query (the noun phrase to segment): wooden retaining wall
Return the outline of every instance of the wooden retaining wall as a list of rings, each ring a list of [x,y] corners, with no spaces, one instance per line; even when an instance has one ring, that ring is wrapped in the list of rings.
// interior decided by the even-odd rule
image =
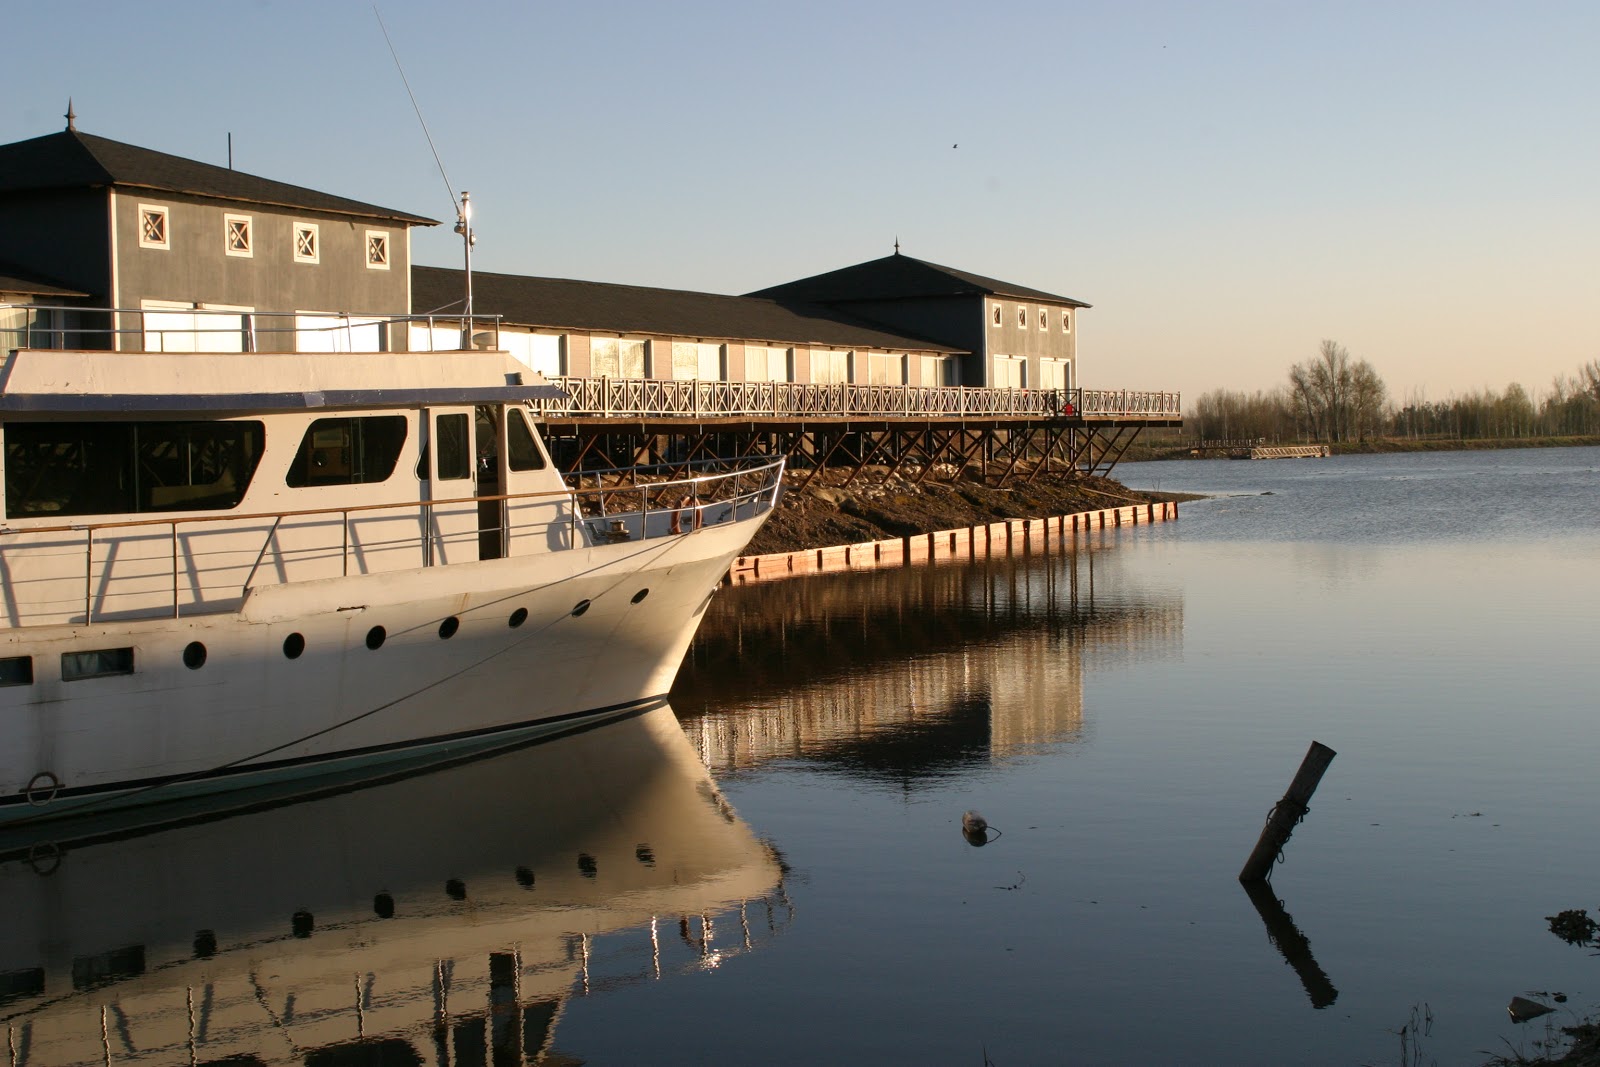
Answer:
[[[1178,518],[1177,503],[1171,501],[1134,505],[1045,518],[1008,520],[984,525],[864,543],[736,558],[727,579],[735,584],[786,579],[797,576],[851,570],[909,566],[936,560],[976,559],[1048,550],[1052,542],[1058,544],[1092,531],[1172,520]]]

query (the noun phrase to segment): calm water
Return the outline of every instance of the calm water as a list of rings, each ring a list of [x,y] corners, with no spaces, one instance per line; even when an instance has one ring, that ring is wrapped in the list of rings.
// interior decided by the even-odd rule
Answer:
[[[733,588],[716,598],[667,710],[448,771],[157,833],[0,854],[0,1015],[14,1063],[205,1063],[248,1052],[263,1063],[816,1064],[1471,1064],[1533,1043],[1600,1002],[1600,960],[1548,934],[1544,915],[1600,904],[1593,605],[1600,602],[1600,449],[1128,466],[1118,473],[1131,486],[1209,493],[1173,523],[1098,533],[1069,553]],[[1312,739],[1338,751],[1266,894],[1247,895],[1235,877]],[[1512,995],[1565,993],[1559,1013],[1518,1027],[1505,1014]],[[975,848],[959,832],[962,811],[977,808],[1001,834]]]

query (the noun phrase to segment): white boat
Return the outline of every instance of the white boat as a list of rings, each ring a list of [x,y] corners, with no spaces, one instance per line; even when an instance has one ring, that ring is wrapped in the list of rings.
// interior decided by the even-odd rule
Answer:
[[[582,485],[568,484],[538,435],[540,404],[564,395],[504,352],[124,352],[25,346],[6,353],[0,372],[0,418],[6,491],[0,553],[0,822],[44,818],[251,786],[269,778],[336,771],[369,761],[421,759],[663,701],[698,621],[732,561],[773,507],[783,463],[766,460],[582,473]]]
[[[99,816],[86,835],[49,842],[46,825],[0,831],[0,1024],[12,1064],[448,1064],[549,1062],[561,1019],[611,989],[725,971],[785,932],[793,916],[780,855],[751,833],[723,798],[668,707],[457,765],[252,811],[142,831],[133,820],[166,811],[147,807]]]

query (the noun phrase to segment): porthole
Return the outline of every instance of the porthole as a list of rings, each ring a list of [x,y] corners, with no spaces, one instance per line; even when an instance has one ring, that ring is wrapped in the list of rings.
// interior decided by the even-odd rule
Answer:
[[[366,646],[371,650],[377,650],[385,643],[386,637],[386,631],[384,627],[380,626],[374,626],[368,631],[365,641]]]
[[[373,906],[374,913],[380,918],[386,919],[392,918],[395,912],[395,904],[392,896],[387,893],[379,893],[374,897]]]
[[[291,929],[294,937],[304,939],[310,937],[314,930],[314,916],[308,911],[302,910],[294,913],[291,919]]]
[[[448,879],[445,885],[445,889],[447,894],[452,900],[465,901],[467,893],[464,882],[459,879]]]
[[[299,658],[305,650],[306,642],[302,634],[295,632],[288,635],[283,642],[283,652],[286,658],[293,660]]]
[[[448,639],[454,636],[459,629],[459,619],[452,615],[441,622],[438,632],[441,639]]]
[[[579,617],[586,613],[591,604],[591,600],[585,599],[576,604],[570,613],[572,617]]]
[[[518,866],[515,871],[515,878],[518,885],[525,889],[530,890],[534,888],[535,882],[535,876],[533,871],[529,868],[525,866]]]
[[[508,620],[508,625],[512,628],[517,628],[523,625],[527,621],[528,613],[525,608],[517,608],[510,616]]]
[[[640,603],[648,596],[650,591],[647,587],[638,591],[631,599],[631,603],[636,604]]]
[[[207,650],[203,643],[196,641],[188,644],[184,649],[182,657],[184,665],[191,670],[197,670],[205,664],[207,657]]]

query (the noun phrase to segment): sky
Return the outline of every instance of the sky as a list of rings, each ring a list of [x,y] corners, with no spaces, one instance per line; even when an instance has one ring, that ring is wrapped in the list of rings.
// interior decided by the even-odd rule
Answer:
[[[902,251],[919,258],[1080,300],[1078,374],[1081,386],[1204,392],[1274,390],[1328,338],[1374,366],[1396,401],[1443,398],[1520,383],[1537,397],[1600,353],[1600,4],[1583,2],[1182,3],[1174,2],[811,2],[541,3],[510,0],[142,0],[9,0],[0,144],[61,130],[69,96],[81,131],[212,163],[243,171],[442,220],[412,237],[414,263],[459,266],[454,196],[472,192],[475,269],[739,294]]]

